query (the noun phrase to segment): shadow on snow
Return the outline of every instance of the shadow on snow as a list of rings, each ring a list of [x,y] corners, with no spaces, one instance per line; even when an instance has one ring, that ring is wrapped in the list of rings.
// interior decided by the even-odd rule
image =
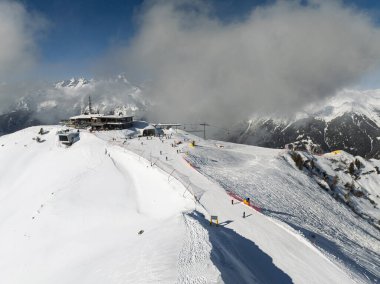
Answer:
[[[212,245],[211,259],[214,264],[221,273],[221,277],[224,283],[283,283],[281,284],[293,283],[291,278],[274,264],[272,258],[264,252],[252,241],[241,236],[231,229],[221,226],[216,227],[210,225],[209,221],[205,219],[204,215],[195,211],[187,215],[198,221],[209,233],[209,240]]]

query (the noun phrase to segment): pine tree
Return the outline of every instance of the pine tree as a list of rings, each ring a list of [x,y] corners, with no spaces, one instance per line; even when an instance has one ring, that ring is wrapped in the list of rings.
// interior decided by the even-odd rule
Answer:
[[[354,162],[351,162],[349,165],[349,166],[348,170],[351,175],[353,175],[355,172],[355,167]]]

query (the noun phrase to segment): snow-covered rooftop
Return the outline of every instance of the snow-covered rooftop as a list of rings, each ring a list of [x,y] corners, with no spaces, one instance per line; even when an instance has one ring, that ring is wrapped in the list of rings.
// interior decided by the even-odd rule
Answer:
[[[80,119],[84,119],[101,118],[118,118],[131,117],[133,116],[123,115],[114,115],[96,114],[81,114],[76,116],[70,117],[71,120]]]
[[[152,125],[149,125],[144,128],[144,129],[149,130],[150,129],[154,129],[156,128]]]
[[[74,120],[77,119],[89,119],[93,118],[104,117],[104,114],[83,114],[79,115],[70,117],[70,119]]]

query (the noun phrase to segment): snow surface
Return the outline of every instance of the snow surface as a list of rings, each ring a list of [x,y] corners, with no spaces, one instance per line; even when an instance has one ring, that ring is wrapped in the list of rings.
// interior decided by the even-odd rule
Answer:
[[[41,127],[33,127],[0,138],[0,283],[303,283],[349,283],[374,281],[378,274],[378,254],[379,234],[352,217],[341,205],[331,205],[338,211],[329,213],[313,205],[331,202],[323,195],[318,195],[319,200],[311,200],[316,194],[307,198],[298,192],[304,185],[296,185],[300,180],[305,183],[305,192],[316,191],[307,179],[296,179],[294,168],[278,159],[279,150],[197,140],[200,146],[190,147],[187,140],[194,137],[183,132],[175,133],[168,139],[124,139],[134,133],[130,131],[115,131],[95,133],[81,132],[81,140],[67,148],[58,143],[56,133],[59,127],[44,127],[49,133],[42,136],[44,143],[33,141]],[[230,180],[236,192],[258,196],[261,188],[280,195],[284,202],[279,204],[268,202],[264,209],[304,218],[308,225],[309,213],[321,228],[336,228],[330,215],[344,213],[339,220],[344,228],[344,217],[352,226],[358,243],[364,250],[354,256],[372,260],[373,270],[369,269],[364,261],[357,262],[376,277],[365,278],[355,266],[348,266],[345,258],[338,260],[330,255],[334,250],[322,250],[299,231],[279,220],[265,215],[239,202],[231,206],[231,198],[224,189],[223,180]],[[290,203],[297,198],[309,204],[312,208],[282,207],[286,202]],[[209,215],[218,215],[220,227],[209,226]],[[345,244],[336,249],[350,249],[351,239]],[[248,180],[256,181],[257,187],[251,188]],[[199,202],[192,196],[192,192],[199,198]],[[176,147],[171,146],[176,142],[182,142]],[[297,195],[291,194],[292,185]],[[365,230],[360,236],[355,232]],[[244,210],[247,217],[241,218]],[[198,168],[192,167],[185,159]],[[212,175],[207,170],[214,170]],[[372,241],[372,248],[367,242]]]
[[[361,218],[345,205],[336,201],[326,192],[318,186],[313,178],[296,169],[293,162],[284,150],[277,150],[227,143],[217,142],[224,148],[207,145],[194,149],[188,159],[203,173],[226,189],[248,197],[267,215],[286,223],[296,230],[300,232],[327,255],[358,276],[375,282],[379,282],[380,272],[380,235],[379,230]],[[379,194],[379,187],[372,186],[371,188]],[[322,162],[322,157],[318,161]]]

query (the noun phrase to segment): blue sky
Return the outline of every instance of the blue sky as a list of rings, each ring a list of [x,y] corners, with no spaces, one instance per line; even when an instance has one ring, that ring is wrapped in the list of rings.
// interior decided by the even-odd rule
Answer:
[[[60,0],[22,0],[28,11],[41,14],[49,23],[47,31],[39,42],[41,76],[49,76],[53,79],[75,76],[92,76],[91,67],[96,60],[103,57],[112,45],[120,42],[127,43],[133,36],[136,30],[136,17],[139,13],[143,0],[78,0],[74,1]],[[240,20],[256,6],[273,2],[274,1],[230,0],[211,0],[217,16],[224,21]],[[380,1],[360,0],[345,0],[346,5],[353,5],[366,12],[372,14],[376,21],[380,23]]]
[[[144,0],[78,0],[74,1],[58,0],[22,0],[29,11],[38,13],[48,20],[49,24],[48,30],[40,41],[40,54],[42,62],[42,72],[52,76],[74,76],[83,75],[91,76],[90,72],[92,63],[98,58],[102,57],[112,45],[121,42],[126,44],[136,31],[136,20]],[[252,7],[274,1],[258,0],[211,0],[216,10],[217,16],[224,20],[239,19],[250,11]],[[52,74],[48,71],[52,69],[56,71]]]
[[[39,42],[40,52],[40,57],[46,73],[49,69],[54,69],[57,76],[77,76],[81,74],[88,75],[88,68],[95,59],[104,55],[109,46],[116,41],[126,41],[132,36],[135,28],[134,21],[134,15],[141,4],[142,0],[130,0],[126,1],[114,0],[99,1],[93,0],[63,1],[64,0],[26,0],[24,1],[28,10],[39,13],[48,20],[49,24],[46,33]]]

